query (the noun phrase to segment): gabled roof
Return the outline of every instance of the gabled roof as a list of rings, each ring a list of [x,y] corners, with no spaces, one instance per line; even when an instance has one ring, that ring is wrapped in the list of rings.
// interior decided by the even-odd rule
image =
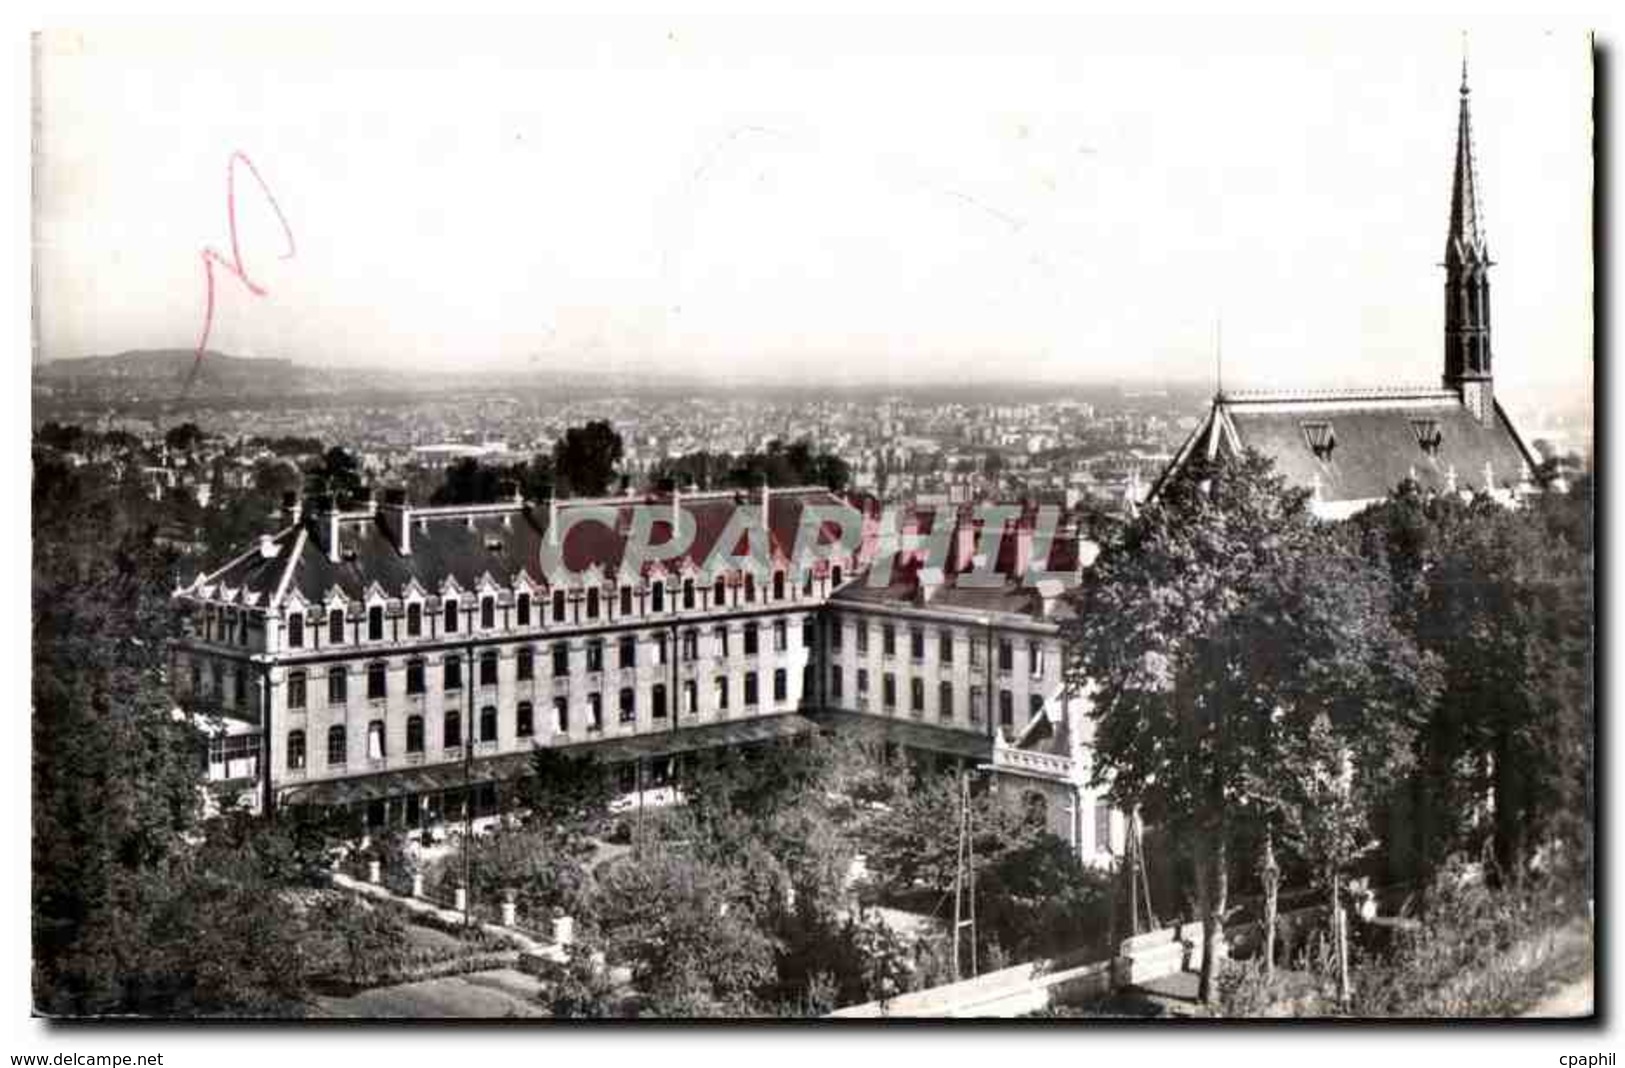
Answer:
[[[414,509],[411,513],[410,553],[403,556],[389,533],[382,514],[349,513],[338,516],[340,560],[332,561],[313,531],[317,518],[277,534],[263,553],[257,545],[207,577],[210,584],[264,591],[275,605],[296,591],[309,603],[324,603],[333,589],[358,602],[376,584],[389,598],[399,598],[414,582],[421,591],[477,591],[488,577],[500,586],[523,574],[537,587],[566,575],[544,573],[544,566],[556,550],[548,541],[549,509],[515,502],[510,507],[476,506]],[[553,517],[566,532],[562,549],[564,571],[575,584],[591,571],[628,581],[620,575],[637,507],[651,507],[656,517],[650,537],[656,548],[671,536],[670,501],[624,498],[611,501],[559,501]],[[667,573],[700,569],[728,529],[736,509],[750,508],[749,515],[759,517],[759,494],[713,493],[682,496],[680,506],[694,522],[695,536],[683,558],[666,562]],[[789,559],[795,550],[805,510],[810,504],[833,510],[851,507],[839,497],[823,489],[773,490],[769,495],[768,550],[772,558]],[[570,520],[571,509],[606,508],[615,516],[614,524]],[[833,545],[840,537],[835,522],[826,522],[819,532],[818,545]],[[743,535],[723,552],[748,557],[749,544]],[[847,535],[855,545],[859,533],[853,528]],[[858,514],[853,509],[847,521],[856,525]]]
[[[1426,490],[1506,492],[1526,482],[1537,463],[1497,402],[1490,421],[1480,423],[1452,390],[1418,389],[1269,394],[1224,393],[1215,398],[1204,421],[1160,477],[1152,495],[1201,448],[1210,456],[1220,449],[1235,451],[1251,448],[1270,458],[1291,484],[1312,490],[1322,504],[1362,502],[1384,498],[1408,478]],[[1313,446],[1317,438],[1325,442],[1320,452]]]

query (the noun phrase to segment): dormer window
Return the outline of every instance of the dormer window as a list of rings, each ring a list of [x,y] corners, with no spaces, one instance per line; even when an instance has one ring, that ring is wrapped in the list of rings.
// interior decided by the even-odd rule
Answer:
[[[1412,419],[1411,425],[1417,441],[1424,453],[1431,457],[1436,455],[1442,440],[1442,434],[1438,421],[1434,419]]]
[[[1302,426],[1307,444],[1318,459],[1325,461],[1329,459],[1336,443],[1335,433],[1330,422],[1304,422]]]

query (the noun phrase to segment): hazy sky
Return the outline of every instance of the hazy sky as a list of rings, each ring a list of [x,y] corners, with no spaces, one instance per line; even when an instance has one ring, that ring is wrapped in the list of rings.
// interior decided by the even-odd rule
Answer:
[[[54,34],[41,40],[36,216],[40,355],[49,358],[197,344],[204,319],[203,247],[231,258],[225,194],[229,154],[246,152],[274,194],[295,239],[290,259],[275,215],[246,170],[237,175],[239,249],[260,297],[218,268],[212,349],[391,370],[534,366],[821,381],[1211,379],[1216,319],[1222,316],[1225,383],[1257,386],[1437,383],[1441,362],[1443,253],[1456,120],[1461,27],[1417,22],[1165,21],[683,18],[535,21],[477,29],[425,24],[388,30]],[[1474,131],[1491,249],[1497,388],[1581,387],[1590,380],[1591,70],[1583,34],[1502,27],[1470,30]]]

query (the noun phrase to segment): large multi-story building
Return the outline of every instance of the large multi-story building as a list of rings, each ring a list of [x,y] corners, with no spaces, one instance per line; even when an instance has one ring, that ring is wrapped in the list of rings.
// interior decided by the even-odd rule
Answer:
[[[1088,726],[1081,697],[1065,692],[1060,587],[1079,568],[1078,537],[1063,528],[1035,562],[1031,513],[983,536],[974,518],[943,512],[945,558],[933,561],[918,549],[883,550],[880,519],[819,488],[577,500],[416,508],[395,490],[382,501],[340,511],[329,498],[287,502],[282,529],[175,593],[188,625],[174,653],[175,688],[183,706],[219,713],[210,778],[248,788],[263,809],[303,805],[352,809],[373,825],[421,827],[498,810],[504,785],[528,773],[535,746],[595,752],[631,791],[666,783],[683,753],[827,729],[867,732],[889,743],[992,770],[995,784],[1041,800],[1050,825],[1090,860],[1104,857],[1122,828],[1088,786]],[[901,523],[904,547],[927,539],[934,518]],[[1062,577],[1029,582],[1035,563]]]

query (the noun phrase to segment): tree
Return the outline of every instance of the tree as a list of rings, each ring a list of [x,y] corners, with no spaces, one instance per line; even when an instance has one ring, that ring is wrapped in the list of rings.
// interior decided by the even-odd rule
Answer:
[[[352,453],[336,445],[329,448],[309,471],[309,481],[317,492],[332,493],[338,503],[359,497],[364,487],[359,460]]]
[[[590,752],[579,757],[552,748],[538,747],[531,753],[530,774],[520,781],[522,804],[527,811],[526,826],[537,830],[563,854],[580,857],[592,851],[592,839],[602,836],[610,823],[610,805],[617,793],[605,767]]]
[[[758,1009],[757,991],[773,980],[776,942],[757,925],[756,918],[740,899],[739,871],[702,863],[661,845],[612,864],[601,877],[597,909],[600,929],[606,933],[610,960],[629,964],[634,984],[650,1014],[660,1016],[733,1016],[754,1014]]]
[[[169,449],[179,452],[192,452],[206,439],[204,433],[195,422],[184,422],[172,428],[165,433],[165,443]]]
[[[1291,761],[1289,740],[1329,717],[1364,773],[1375,776],[1401,762],[1416,721],[1429,707],[1433,685],[1430,666],[1393,624],[1386,576],[1338,541],[1335,532],[1312,521],[1305,491],[1289,489],[1264,457],[1251,453],[1197,460],[1183,469],[1116,539],[1104,546],[1076,595],[1076,618],[1064,625],[1070,686],[1096,689],[1096,785],[1106,786],[1114,804],[1166,827],[1191,851],[1198,909],[1204,927],[1201,996],[1209,1001],[1215,994],[1216,944],[1228,898],[1229,846],[1244,827],[1261,833],[1266,843],[1295,799],[1280,787],[1281,773]]]
[[[1398,623],[1444,666],[1438,712],[1417,742],[1418,771],[1393,830],[1407,837],[1423,870],[1399,875],[1425,874],[1456,851],[1478,856],[1488,840],[1501,873],[1515,878],[1541,849],[1556,844],[1578,855],[1589,849],[1591,821],[1590,776],[1593,729],[1594,577],[1589,479],[1577,480],[1570,495],[1544,493],[1516,511],[1481,497],[1465,502],[1452,495],[1425,495],[1413,486],[1404,487],[1383,505],[1358,516],[1354,530],[1367,557],[1388,569],[1404,595],[1398,602]]]
[[[579,427],[570,427],[555,445],[553,456],[554,475],[561,496],[602,496],[608,493],[618,477],[618,467],[624,455],[623,440],[608,421],[598,420]]]

